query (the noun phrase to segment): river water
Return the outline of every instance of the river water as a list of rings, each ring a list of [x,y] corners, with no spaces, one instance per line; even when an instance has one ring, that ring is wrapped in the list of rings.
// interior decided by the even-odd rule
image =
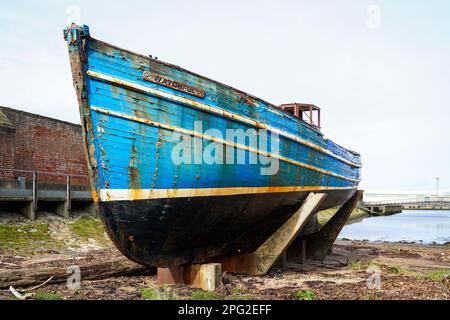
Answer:
[[[442,244],[450,242],[450,211],[409,210],[399,214],[388,216],[371,217],[344,227],[339,237],[340,239],[363,240],[367,240],[375,242],[398,242],[402,241],[429,244],[435,243]]]

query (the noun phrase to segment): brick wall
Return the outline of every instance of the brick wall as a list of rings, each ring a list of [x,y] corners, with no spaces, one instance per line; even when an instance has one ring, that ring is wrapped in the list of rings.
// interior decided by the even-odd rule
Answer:
[[[74,124],[25,112],[8,108],[0,107],[0,111],[4,113],[13,125],[15,130],[0,130],[0,168],[9,168],[13,167],[16,170],[26,170],[52,173],[50,174],[39,174],[39,182],[46,183],[64,184],[66,180],[66,175],[82,175],[87,176],[87,166],[83,149],[81,130],[81,126]],[[73,183],[80,185],[88,185],[88,178],[81,178],[73,177]],[[31,176],[16,171],[13,176]],[[0,172],[0,177],[8,177],[8,173]]]
[[[14,130],[8,128],[0,127],[0,168],[7,169],[13,169],[14,167],[15,152],[14,149]],[[9,178],[13,178],[13,172],[9,171],[1,172],[0,171],[0,175]]]

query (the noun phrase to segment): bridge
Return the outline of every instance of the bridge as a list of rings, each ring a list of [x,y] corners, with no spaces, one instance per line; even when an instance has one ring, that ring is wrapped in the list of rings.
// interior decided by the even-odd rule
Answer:
[[[362,202],[362,206],[370,207],[371,206],[401,206],[405,210],[450,210],[450,201],[446,200],[424,201],[400,200],[386,200],[388,201],[370,202]]]
[[[450,210],[450,201],[446,200],[426,201],[399,200],[398,200],[387,200],[383,201],[361,201],[357,207],[373,215],[388,215],[393,214],[400,213],[404,210]]]

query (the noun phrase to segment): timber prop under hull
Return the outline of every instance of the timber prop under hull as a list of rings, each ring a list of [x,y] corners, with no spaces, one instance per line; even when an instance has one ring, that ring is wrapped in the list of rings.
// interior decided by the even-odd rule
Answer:
[[[75,25],[65,30],[74,81],[80,108],[85,149],[94,198],[109,235],[120,251],[130,259],[145,265],[162,267],[192,262],[203,262],[218,256],[254,250],[288,219],[302,204],[309,192],[327,193],[320,210],[341,205],[356,193],[360,177],[360,158],[357,153],[347,150],[324,138],[320,131],[264,101],[238,90],[172,65],[107,44],[90,37],[88,28]],[[208,148],[208,143],[242,151],[246,160],[255,154],[266,160],[276,160],[279,167],[274,175],[261,174],[264,164],[174,163],[172,151],[189,138],[201,143],[192,145],[188,151],[195,159],[195,150]],[[269,143],[263,151],[251,147],[249,141],[230,141],[225,134],[227,129],[239,130],[264,129],[268,131],[267,139],[282,146],[277,150]],[[201,122],[204,130],[215,129],[214,133],[196,129],[196,122]],[[179,141],[172,140],[174,132],[179,134]],[[228,154],[228,148],[221,151]]]
[[[200,263],[217,256],[238,254],[244,252],[251,252],[257,248],[277,230],[299,208],[310,192],[303,192],[206,197],[100,202],[100,211],[114,242],[124,255],[137,262],[153,266],[164,266],[178,265],[186,263]],[[323,210],[344,203],[353,196],[356,190],[340,190],[336,191],[320,191],[327,195],[319,210]],[[132,238],[126,236],[133,234]]]

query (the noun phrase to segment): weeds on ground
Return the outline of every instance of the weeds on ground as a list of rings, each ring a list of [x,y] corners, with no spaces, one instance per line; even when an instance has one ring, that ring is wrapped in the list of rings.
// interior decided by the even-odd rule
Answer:
[[[315,300],[316,298],[316,297],[315,293],[309,290],[301,290],[297,292],[296,292],[294,296],[296,300]]]
[[[178,296],[168,288],[166,287],[162,287],[164,288],[144,288],[140,289],[140,293],[142,298],[145,300],[177,300]]]
[[[396,274],[400,274],[404,273],[404,270],[402,268],[395,266],[389,266],[391,267],[387,267],[387,271],[390,273]]]
[[[86,241],[91,238],[97,241],[98,243],[103,244],[107,243],[107,238],[105,235],[105,229],[103,224],[100,219],[95,218],[91,216],[82,216],[82,217],[68,225],[69,229],[76,235],[83,240]]]
[[[193,300],[219,300],[219,298],[214,292],[202,291],[196,291],[192,293],[191,298]]]
[[[40,291],[36,293],[33,299],[36,300],[63,300],[63,297],[57,293],[48,292],[42,291]]]
[[[442,269],[444,270],[440,270],[432,271],[428,272],[421,276],[423,278],[428,280],[437,281],[443,281],[445,278],[450,277],[450,269]]]
[[[49,225],[45,223],[31,223],[27,225],[0,225],[0,249],[4,249],[29,253],[35,253],[39,249],[56,249],[61,247],[62,243],[59,242],[51,237]]]

